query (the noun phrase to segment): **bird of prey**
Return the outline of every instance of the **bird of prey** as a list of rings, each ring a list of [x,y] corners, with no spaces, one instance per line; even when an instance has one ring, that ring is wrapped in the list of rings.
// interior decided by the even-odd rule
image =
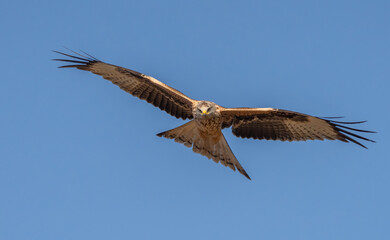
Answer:
[[[344,122],[336,121],[331,118],[320,118],[296,112],[272,108],[226,108],[210,101],[194,100],[175,89],[150,76],[128,69],[103,62],[86,53],[81,54],[73,51],[74,55],[53,51],[69,58],[52,60],[66,62],[71,63],[58,68],[75,68],[91,72],[100,76],[118,86],[123,90],[137,97],[150,103],[177,118],[192,120],[174,129],[157,134],[157,136],[172,139],[189,147],[195,152],[205,156],[230,168],[235,171],[236,169],[250,180],[249,176],[236,158],[229,146],[221,130],[225,128],[232,127],[233,134],[238,137],[245,138],[288,141],[322,140],[326,139],[347,142],[352,142],[365,148],[357,139],[373,142],[374,141],[353,132],[373,133],[374,132],[349,127],[348,124],[359,124],[365,122]]]

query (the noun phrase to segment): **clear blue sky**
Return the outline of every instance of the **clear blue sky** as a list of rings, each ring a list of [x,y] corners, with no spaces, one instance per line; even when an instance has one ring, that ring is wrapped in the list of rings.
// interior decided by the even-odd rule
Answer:
[[[0,239],[9,240],[95,239],[339,239],[390,239],[390,160],[389,156],[390,22],[390,1],[99,1],[70,1],[5,1],[0,6],[1,36],[0,145]],[[57,69],[59,63],[49,60],[58,56],[50,50],[65,50],[63,46],[76,50],[83,50],[107,62],[130,68],[152,76],[196,99],[207,99],[226,107],[274,107],[320,116],[345,116],[347,121],[369,120],[361,128],[380,132],[371,136],[377,143],[367,143],[368,150],[353,144],[331,141],[289,142],[245,140],[234,137],[229,129],[223,131],[235,154],[253,180],[249,181],[240,174],[215,163],[168,139],[157,138],[155,134],[175,127],[184,123],[121,90],[98,76],[74,69]]]

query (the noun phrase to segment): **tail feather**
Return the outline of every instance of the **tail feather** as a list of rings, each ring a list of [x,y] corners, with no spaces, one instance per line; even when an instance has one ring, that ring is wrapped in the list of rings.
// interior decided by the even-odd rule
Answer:
[[[228,167],[235,171],[237,169],[242,174],[249,179],[251,179],[234,155],[224,137],[221,131],[212,136],[201,133],[196,122],[192,121],[176,128],[157,134],[157,136],[162,137],[173,139],[177,142],[181,143],[188,147],[192,147],[193,151],[207,157],[217,163],[219,162],[223,165]]]

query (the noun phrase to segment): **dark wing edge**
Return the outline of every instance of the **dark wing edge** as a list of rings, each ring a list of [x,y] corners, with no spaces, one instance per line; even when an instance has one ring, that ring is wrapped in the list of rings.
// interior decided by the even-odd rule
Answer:
[[[364,130],[362,129],[352,128],[344,125],[357,124],[361,124],[366,122],[368,121],[348,122],[330,120],[330,119],[339,118],[343,118],[341,117],[332,117],[322,118],[318,117],[318,118],[323,120],[330,124],[338,133],[341,138],[338,139],[345,142],[352,142],[362,147],[367,149],[367,147],[355,139],[351,138],[353,137],[366,141],[375,143],[375,141],[371,139],[364,137],[350,131],[368,133],[378,133],[374,131]]]
[[[69,59],[53,59],[51,60],[71,63],[67,65],[59,66],[59,68],[76,68],[81,70],[88,71],[101,76],[119,87],[123,90],[137,97],[150,103],[173,116],[184,119],[192,119],[192,106],[195,101],[173,88],[151,77],[135,71],[117,66],[105,63],[90,55],[84,52],[85,55],[70,50],[76,55],[67,54],[59,51],[52,51],[56,53],[71,58]]]
[[[291,111],[279,109],[267,108],[222,108],[221,112],[223,117],[222,128],[232,127],[233,134],[238,137],[245,138],[290,141],[301,141],[318,139],[322,140],[326,139],[331,140],[339,140],[345,142],[351,142],[367,149],[367,147],[357,140],[359,139],[370,142],[375,142],[374,140],[361,136],[355,132],[368,133],[375,133],[377,132],[353,128],[345,125],[365,123],[367,121],[351,122],[346,122],[331,120],[333,119],[342,118],[340,117],[316,117]],[[302,127],[306,122],[310,124],[310,121],[315,121],[320,124],[322,132],[320,135],[308,132],[306,136],[299,131],[286,133],[286,129],[291,131],[291,125],[288,127],[284,127],[286,122],[290,123],[302,124],[298,127]],[[263,119],[268,122],[263,122],[268,125],[261,129]],[[275,126],[270,127],[270,123],[280,126],[279,127]],[[279,132],[281,129],[285,131],[283,133]],[[309,131],[311,129],[304,129]]]
[[[76,56],[57,51],[53,50],[53,52],[72,58],[73,59],[51,59],[54,61],[59,61],[63,62],[76,63],[76,64],[63,65],[58,67],[59,68],[76,68],[82,70],[89,71],[90,67],[95,63],[99,62],[103,62],[93,57],[89,56],[85,56],[80,54],[76,52],[73,52],[78,55],[80,56]]]

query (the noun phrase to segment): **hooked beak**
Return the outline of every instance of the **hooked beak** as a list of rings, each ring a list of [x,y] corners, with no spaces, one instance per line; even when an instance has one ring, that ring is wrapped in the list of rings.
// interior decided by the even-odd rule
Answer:
[[[202,115],[206,114],[206,115],[210,114],[206,111],[208,110],[203,110],[202,113]]]

